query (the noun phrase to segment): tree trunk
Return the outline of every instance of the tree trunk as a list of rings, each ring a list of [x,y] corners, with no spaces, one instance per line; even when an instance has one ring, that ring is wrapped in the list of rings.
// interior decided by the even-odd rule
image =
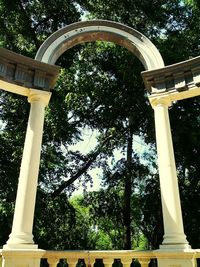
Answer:
[[[126,175],[124,178],[124,208],[123,212],[124,230],[124,249],[127,250],[131,249],[131,203],[132,183],[132,162],[133,142],[133,126],[132,117],[130,117],[129,120],[129,127],[127,143],[127,168]]]

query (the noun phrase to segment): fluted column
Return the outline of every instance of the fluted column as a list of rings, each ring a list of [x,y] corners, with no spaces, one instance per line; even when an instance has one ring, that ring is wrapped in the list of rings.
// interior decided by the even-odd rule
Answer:
[[[43,131],[44,115],[45,107],[48,103],[51,95],[51,93],[45,91],[30,89],[29,91],[28,100],[31,104],[29,117],[25,141],[20,171],[17,194],[12,229],[9,239],[4,247],[5,249],[10,248],[37,248],[37,245],[34,245],[33,237],[32,233],[33,223],[35,204],[37,185],[39,168],[41,149]]]
[[[169,118],[168,108],[171,104],[169,97],[165,97],[158,99],[158,98],[151,102],[154,109],[155,119],[156,138],[158,158],[159,173],[160,179],[160,184],[162,205],[164,228],[164,239],[162,244],[160,248],[188,248],[190,247],[184,233],[181,208],[177,176],[174,155],[171,133],[170,123]]]

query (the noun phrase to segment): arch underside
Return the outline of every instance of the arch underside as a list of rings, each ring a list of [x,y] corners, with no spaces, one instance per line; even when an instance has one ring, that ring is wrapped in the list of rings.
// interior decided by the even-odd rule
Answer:
[[[95,41],[106,41],[113,42],[127,49],[133,53],[143,64],[145,69],[148,70],[159,68],[164,66],[162,58],[159,52],[150,40],[143,35],[137,31],[133,29],[122,24],[109,21],[99,20],[95,21],[87,21],[75,23],[65,27],[52,34],[42,45],[38,51],[35,59],[41,61],[51,64],[55,64],[57,60],[63,53],[77,44]]]
[[[63,43],[58,46],[58,51],[54,53],[50,59],[51,62],[55,62],[58,58],[59,57],[69,49],[79,44],[88,43],[86,42],[105,41],[112,42],[125,48],[137,56],[142,63],[145,64],[144,59],[141,55],[137,48],[138,47],[133,46],[130,42],[123,37],[123,38],[119,35],[113,33],[103,32],[90,32],[90,34],[86,33],[78,34],[73,38],[69,38],[66,43],[63,44]]]

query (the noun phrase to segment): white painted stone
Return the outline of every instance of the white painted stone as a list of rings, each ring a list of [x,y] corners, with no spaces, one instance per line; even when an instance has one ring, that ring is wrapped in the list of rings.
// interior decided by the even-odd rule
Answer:
[[[28,100],[31,104],[29,119],[27,129],[25,142],[21,166],[16,200],[12,231],[6,245],[5,244],[4,249],[23,248],[37,248],[37,245],[34,244],[32,232],[36,193],[40,159],[40,155],[42,138],[43,131],[44,113],[45,107],[50,99],[51,93],[43,91],[31,89],[29,91]]]
[[[156,140],[157,146],[158,160],[160,183],[161,195],[163,216],[164,228],[164,239],[161,247],[162,249],[169,248],[185,248],[190,248],[188,242],[184,233],[180,200],[176,170],[173,147],[171,133],[168,110],[168,106],[171,104],[170,99],[166,97],[167,98],[156,99],[153,106],[154,110],[155,118]]]
[[[2,259],[3,257],[2,263],[2,267],[39,267],[40,265],[40,260],[44,252],[43,250],[35,249],[29,249],[23,250],[13,249],[15,250],[9,249],[11,250],[2,250]]]
[[[139,52],[135,54],[142,62],[145,68],[149,70],[164,67],[164,63],[161,55],[158,50],[150,40],[139,32],[129,27],[119,23],[108,21],[99,20],[95,21],[90,21],[91,25],[86,24],[87,22],[82,22],[74,23],[73,29],[71,29],[71,25],[59,30],[51,35],[41,46],[38,51],[35,59],[47,63],[51,64],[55,64],[56,61],[68,48],[69,41],[71,43],[73,42],[71,41],[81,34],[91,34],[97,32],[104,32],[112,34],[119,35],[122,39],[126,39],[131,42],[129,43],[136,49],[134,50]],[[85,41],[79,41],[72,45],[72,46]],[[132,33],[130,34],[129,30],[132,30]],[[109,39],[112,41],[112,38]]]

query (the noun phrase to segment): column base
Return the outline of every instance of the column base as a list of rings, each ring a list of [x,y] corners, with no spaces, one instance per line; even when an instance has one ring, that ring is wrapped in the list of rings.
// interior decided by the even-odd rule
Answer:
[[[2,267],[25,267],[40,267],[40,261],[44,253],[44,251],[39,249],[25,249],[27,250],[19,249],[13,249],[6,250],[8,249],[2,249],[1,254],[2,252]]]
[[[154,251],[154,253],[157,259],[158,263],[158,267],[196,267],[195,250],[191,249],[188,249],[171,247],[170,249],[161,249]]]
[[[165,234],[163,237],[163,241],[161,245],[160,244],[160,249],[165,249],[169,250],[174,249],[178,249],[182,250],[186,249],[191,249],[191,245],[190,247],[188,240],[187,242],[186,235],[183,233],[175,233],[171,234]]]
[[[5,249],[27,249],[25,248],[32,249],[37,249],[38,247],[35,243],[34,245],[33,236],[33,235],[29,233],[23,232],[22,232],[15,234],[16,233],[11,233],[7,242],[3,247]]]
[[[179,259],[158,259],[158,267],[196,267],[196,264],[194,259],[181,259],[183,260]]]
[[[186,238],[186,235],[183,233],[177,233],[175,232],[170,234],[166,234],[163,236],[163,240],[162,244],[164,245],[165,244],[188,244],[188,242]]]
[[[188,251],[192,250],[190,245],[188,244],[182,244],[176,243],[178,244],[163,244],[159,246],[160,250],[178,250],[183,251],[188,250]]]
[[[24,250],[22,249],[27,250],[25,249],[31,250],[38,249],[38,245],[36,244],[6,244],[3,246],[3,250],[15,250],[16,248],[16,250],[20,249],[19,250],[21,249]]]

